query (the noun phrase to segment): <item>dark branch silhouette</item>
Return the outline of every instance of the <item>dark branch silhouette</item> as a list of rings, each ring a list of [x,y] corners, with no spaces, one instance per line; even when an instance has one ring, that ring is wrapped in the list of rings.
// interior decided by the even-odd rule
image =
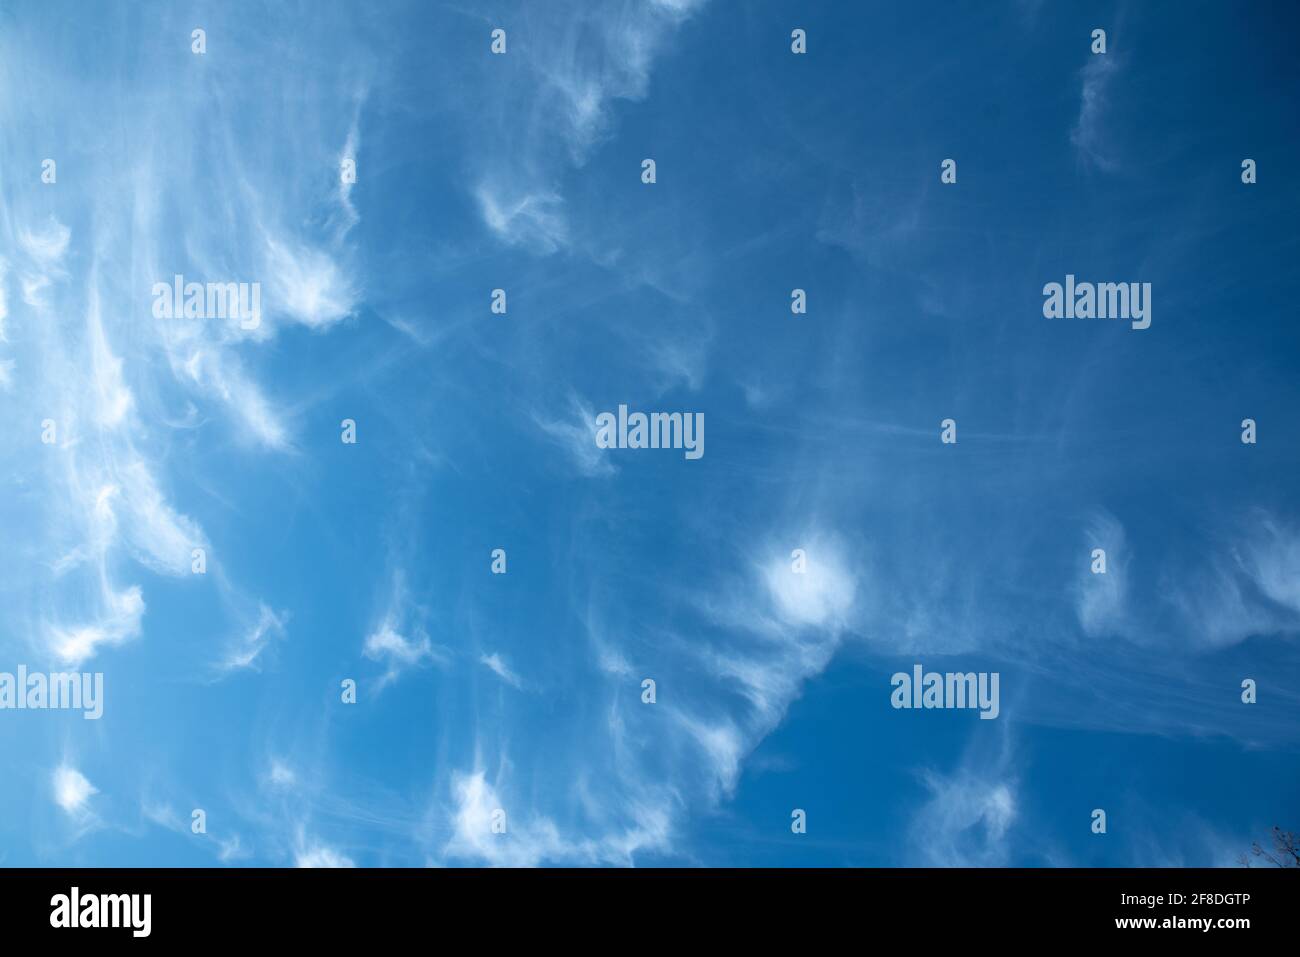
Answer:
[[[1300,867],[1300,836],[1294,832],[1284,831],[1275,825],[1272,830],[1273,840],[1273,847],[1271,851],[1265,849],[1257,842],[1252,844],[1251,855],[1255,858],[1261,858],[1269,864],[1280,868]],[[1244,854],[1238,859],[1242,865],[1248,867],[1252,866],[1250,857]]]

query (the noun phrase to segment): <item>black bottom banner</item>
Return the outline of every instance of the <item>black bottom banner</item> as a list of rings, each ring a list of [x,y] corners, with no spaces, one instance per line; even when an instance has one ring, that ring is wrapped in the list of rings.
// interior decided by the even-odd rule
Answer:
[[[993,870],[447,870],[57,870],[0,870],[0,916],[8,940],[38,937],[86,944],[101,940],[208,944],[266,940],[299,943],[375,940],[453,926],[494,939],[535,943],[636,941],[821,939],[826,934],[921,931],[925,939],[1031,940],[1129,936],[1149,940],[1199,938],[1228,945],[1260,933],[1268,940],[1293,931],[1300,871],[1275,869]]]

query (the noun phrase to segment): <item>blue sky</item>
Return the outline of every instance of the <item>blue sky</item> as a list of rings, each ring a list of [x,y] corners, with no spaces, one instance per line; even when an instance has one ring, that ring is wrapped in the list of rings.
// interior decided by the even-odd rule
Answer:
[[[1284,4],[728,4],[698,0],[518,3],[94,4],[41,0],[0,9],[0,410],[0,670],[103,672],[105,713],[0,709],[0,865],[1222,865],[1297,816],[1300,796],[1300,403],[1297,242],[1295,13]],[[1043,289],[1065,279],[1152,283],[1152,326],[1043,318]],[[891,675],[919,663],[928,670],[1000,674],[1001,713],[891,708]],[[179,274],[192,281],[260,283],[261,323],[154,318],[152,286]],[[596,448],[593,419],[618,408],[704,414],[706,452]],[[1090,573],[1092,549],[1107,550],[1107,574]],[[791,53],[792,29],[807,30],[807,54]],[[1094,28],[1107,30],[1106,54],[1089,52]],[[807,291],[807,315],[791,314],[794,288]],[[957,183],[940,183],[943,159],[957,160]],[[1242,419],[1257,420],[1258,442],[1241,442]]]

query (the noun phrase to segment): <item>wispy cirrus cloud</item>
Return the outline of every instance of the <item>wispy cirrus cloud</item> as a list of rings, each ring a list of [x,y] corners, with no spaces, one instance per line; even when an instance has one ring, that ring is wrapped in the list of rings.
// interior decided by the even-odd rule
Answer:
[[[386,670],[377,683],[380,689],[393,682],[407,669],[431,665],[445,666],[452,660],[449,649],[432,642],[426,630],[427,610],[411,598],[404,573],[398,572],[392,576],[385,608],[379,621],[363,640],[362,655],[367,659],[381,663]]]
[[[524,686],[523,680],[510,668],[500,653],[495,652],[480,656],[480,663],[486,667],[500,678],[505,683],[519,690],[523,690]]]
[[[569,395],[567,413],[558,417],[547,417],[535,412],[534,420],[545,436],[569,454],[571,463],[581,474],[592,477],[612,475],[616,470],[607,451],[596,446],[596,411],[575,393]]]
[[[703,4],[697,0],[657,0],[649,5],[618,0],[596,9],[570,2],[544,12],[525,7],[517,11],[516,35],[530,37],[526,47],[517,43],[504,55],[522,63],[505,92],[494,86],[498,98],[519,104],[508,113],[484,109],[484,115],[497,117],[488,134],[487,170],[473,187],[484,222],[498,239],[512,245],[523,245],[540,254],[550,254],[570,245],[570,229],[562,195],[553,187],[566,166],[582,166],[593,147],[608,135],[614,123],[613,105],[620,100],[638,100],[645,96],[655,61],[683,21]]]
[[[1085,165],[1107,172],[1113,172],[1120,167],[1112,132],[1108,129],[1110,104],[1116,79],[1120,72],[1120,62],[1116,53],[1093,54],[1080,73],[1080,106],[1075,122],[1070,131],[1070,140]]]
[[[1012,768],[1008,732],[1000,730],[996,741],[974,741],[957,769],[947,774],[923,767],[918,773],[928,794],[926,802],[915,810],[910,826],[917,860],[908,862],[934,867],[1005,867],[1012,853],[1011,836],[1020,816],[1019,782]]]
[[[1080,561],[1079,577],[1074,586],[1076,612],[1080,626],[1086,635],[1121,634],[1129,622],[1126,604],[1128,591],[1127,570],[1131,559],[1127,553],[1124,529],[1113,515],[1103,509],[1096,509],[1088,521],[1081,554],[1089,555],[1089,562]],[[1104,552],[1105,569],[1093,572],[1093,564],[1102,558],[1091,558],[1097,548]]]
[[[289,617],[287,613],[277,613],[264,604],[259,604],[256,620],[246,628],[225,654],[218,664],[219,670],[227,672],[256,668],[260,660],[272,641],[284,636],[286,623]]]

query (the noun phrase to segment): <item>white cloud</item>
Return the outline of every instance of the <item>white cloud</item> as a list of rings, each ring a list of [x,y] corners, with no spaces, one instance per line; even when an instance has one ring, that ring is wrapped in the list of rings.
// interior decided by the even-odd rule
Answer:
[[[523,681],[508,666],[500,654],[495,652],[490,655],[484,655],[480,657],[480,662],[496,674],[504,681],[517,689],[523,690]]]
[[[354,170],[357,164],[357,156],[359,145],[359,132],[357,122],[355,118],[349,130],[344,147],[339,157],[340,172],[338,190],[338,200],[342,215],[340,232],[344,234],[360,221],[360,217],[352,201],[351,196],[355,183],[345,180],[342,174],[342,169],[344,161],[351,161]]]
[[[335,115],[308,115],[271,97],[247,103],[237,84],[208,90],[215,123],[198,128],[183,119],[186,84],[158,89],[152,78],[128,78],[113,92],[72,71],[48,69],[60,59],[58,44],[31,25],[0,40],[7,71],[48,77],[33,107],[0,82],[0,167],[9,168],[23,142],[67,141],[69,131],[93,129],[101,141],[133,144],[128,164],[112,150],[88,150],[59,184],[32,198],[5,189],[0,204],[0,392],[14,421],[28,424],[0,442],[0,470],[6,477],[6,533],[22,546],[0,555],[0,583],[11,644],[70,667],[144,634],[146,605],[167,607],[176,623],[175,609],[216,590],[220,611],[204,598],[201,631],[240,634],[227,663],[238,668],[256,663],[282,619],[217,576],[189,578],[190,549],[207,544],[202,524],[246,521],[238,495],[226,495],[230,474],[250,482],[250,449],[232,448],[219,429],[227,421],[261,448],[288,450],[290,426],[254,355],[275,332],[276,321],[252,335],[233,322],[153,320],[149,301],[152,284],[182,272],[195,281],[262,281],[280,320],[324,329],[352,312],[358,294],[339,235],[328,229],[336,195],[325,178],[285,175],[285,170],[325,168],[344,139]],[[104,800],[81,772],[66,763],[40,786],[69,817],[93,823]],[[192,656],[166,629],[150,635],[150,660]],[[334,101],[340,86],[323,73],[310,81],[321,102]],[[58,436],[53,446],[36,444],[44,418],[55,420]],[[338,852],[304,843],[300,856],[314,861]],[[293,393],[295,415],[313,398],[310,384]],[[77,216],[64,222],[47,214],[51,199]],[[262,55],[241,43],[227,50],[238,59]],[[244,853],[234,837],[223,846],[223,858]],[[170,821],[172,812],[159,804],[145,812]],[[347,208],[360,194],[337,196]],[[246,608],[257,616],[238,628]],[[267,129],[281,133],[268,148]],[[180,584],[154,575],[185,576]],[[139,108],[115,109],[128,99]]]
[[[1110,86],[1118,71],[1118,61],[1113,53],[1092,55],[1081,73],[1080,110],[1070,135],[1072,143],[1085,163],[1105,171],[1112,171],[1119,167],[1106,128]]]
[[[451,660],[447,649],[432,643],[421,622],[425,617],[425,610],[411,600],[406,587],[404,573],[398,571],[392,578],[387,608],[378,624],[364,640],[362,650],[363,657],[385,664],[387,669],[379,683],[380,688],[396,680],[404,669],[430,664],[443,666]]]
[[[565,419],[555,419],[541,418],[534,412],[534,421],[547,437],[568,452],[579,472],[588,476],[603,476],[613,474],[616,470],[609,456],[608,450],[600,449],[596,444],[595,411],[575,395],[571,395],[569,401],[569,417]]]
[[[140,459],[126,463],[118,473],[127,513],[126,532],[137,560],[156,571],[172,575],[184,575],[191,573],[192,549],[208,545],[202,532],[192,520],[178,513],[170,506],[158,487],[153,474]]]
[[[1180,614],[1184,628],[1180,638],[1211,647],[1225,647],[1253,636],[1276,633],[1296,634],[1300,628],[1300,532],[1261,510],[1234,532],[1235,543],[1214,548],[1198,565],[1176,568],[1164,577],[1166,599]]]
[[[417,639],[407,639],[395,631],[391,620],[385,620],[378,629],[366,638],[363,647],[363,655],[374,660],[386,660],[395,665],[414,665],[424,660],[434,658],[428,635],[422,635]]]
[[[482,183],[478,188],[476,194],[484,221],[498,238],[510,245],[524,246],[543,254],[553,253],[568,243],[568,228],[563,213],[563,201],[556,193],[547,192],[507,193],[504,187]]]
[[[105,428],[113,429],[124,424],[127,416],[134,408],[134,397],[125,384],[122,369],[122,361],[113,354],[109,345],[102,320],[100,298],[97,284],[92,283],[88,296],[86,330],[90,345],[90,358],[94,391],[93,414],[97,422]]]
[[[79,770],[64,763],[54,771],[52,778],[52,787],[55,802],[64,812],[75,817],[83,814],[87,809],[87,803],[98,791]]]
[[[913,822],[913,835],[922,864],[935,867],[994,867],[1006,865],[1009,851],[1006,837],[1017,816],[1017,801],[1013,782],[995,777],[963,771],[950,776],[927,772],[922,776],[931,798],[918,810]]]
[[[546,864],[594,865],[599,864],[631,866],[635,854],[646,849],[666,849],[671,828],[670,815],[662,804],[629,797],[622,808],[626,813],[626,826],[611,828],[595,837],[567,840],[551,819],[509,807],[482,770],[469,773],[455,772],[451,779],[452,801],[450,812],[453,833],[441,850],[445,859],[505,867],[534,867]],[[494,833],[493,825],[498,811],[504,812],[504,833]]]
[[[712,723],[691,718],[681,713],[676,713],[678,719],[708,760],[708,774],[711,780],[710,789],[710,799],[715,801],[722,795],[731,793],[738,781],[742,762],[757,741],[755,737],[744,735],[742,731],[729,721],[724,719]]]
[[[534,85],[537,101],[535,109],[564,134],[572,162],[582,164],[591,148],[609,131],[611,103],[616,100],[640,100],[647,90],[654,61],[681,20],[701,4],[692,0],[662,0],[649,5],[617,7],[612,15],[583,15],[583,10],[555,24],[565,35],[553,36],[550,43],[534,45],[529,65],[535,68],[542,83]],[[577,45],[594,46],[596,55],[578,56],[574,52]]]
[[[1245,568],[1259,588],[1268,598],[1294,613],[1300,613],[1300,534],[1265,515],[1243,549]]]
[[[29,306],[41,308],[47,307],[45,292],[52,287],[54,279],[65,279],[67,274],[63,266],[63,261],[70,245],[71,231],[52,214],[43,226],[36,229],[18,228],[17,241],[20,250],[26,254],[25,261],[20,268],[19,277],[23,301]]]
[[[330,847],[317,843],[308,843],[295,850],[294,868],[354,868],[356,865],[352,859]]]
[[[43,271],[50,272],[57,270],[68,249],[72,231],[51,214],[45,226],[38,230],[20,229],[18,235],[19,244],[22,249],[33,261],[35,265]]]
[[[225,349],[196,346],[189,351],[175,350],[170,354],[174,373],[202,388],[225,403],[235,414],[240,428],[235,431],[239,435],[250,434],[255,443],[271,450],[284,451],[291,448],[288,427],[281,412],[277,410],[258,384],[243,373],[238,359]]]
[[[485,137],[494,171],[474,185],[483,219],[501,241],[547,255],[569,245],[570,236],[563,212],[563,200],[551,184],[559,180],[563,163],[580,166],[611,126],[611,105],[618,99],[635,100],[645,96],[653,63],[674,30],[700,3],[695,0],[659,0],[650,4],[573,5],[568,15],[531,21],[532,42],[521,62],[526,69],[520,76],[517,94],[531,118],[523,124],[524,136],[513,122],[494,137]]]
[[[679,386],[694,391],[699,390],[704,384],[706,377],[709,335],[696,335],[693,331],[681,337],[650,342],[645,348],[653,370],[659,379],[659,388],[662,393]]]
[[[273,759],[268,772],[267,779],[274,788],[283,790],[295,787],[298,780],[297,774],[287,765],[279,759]]]
[[[508,813],[496,791],[481,771],[470,774],[456,773],[452,782],[454,809],[452,817],[453,833],[443,852],[452,859],[468,858],[484,861],[492,866],[535,867],[545,861],[571,857],[574,851],[564,845],[553,822],[542,817],[525,822]],[[493,833],[494,813],[505,810],[506,833]]]
[[[166,804],[146,799],[141,802],[141,812],[145,819],[161,827],[175,831],[183,831],[189,829],[174,809]]]
[[[1300,632],[1300,590],[1295,583],[1300,575],[1300,535],[1263,511],[1210,547],[1177,553],[1146,569],[1144,579],[1159,584],[1159,592],[1149,602],[1131,599],[1135,584],[1129,572],[1132,559],[1121,525],[1107,513],[1099,511],[1091,522],[1081,550],[1080,571],[1073,587],[1076,613],[1083,632],[1090,637],[1122,637],[1141,644],[1174,644],[1182,648],[1214,648],[1232,645],[1254,635]],[[1107,573],[1092,574],[1089,567],[1092,548],[1106,549]],[[1172,609],[1173,618],[1160,613]]]
[[[142,592],[138,586],[132,586],[120,591],[113,589],[106,580],[102,580],[100,593],[101,615],[91,623],[72,626],[46,625],[47,642],[55,655],[66,665],[77,666],[94,655],[101,645],[116,645],[139,635],[145,608]]]
[[[1190,644],[1220,647],[1237,643],[1253,635],[1279,630],[1283,625],[1276,614],[1261,605],[1256,595],[1249,593],[1239,567],[1215,557],[1208,566],[1183,572],[1176,587],[1171,587],[1167,598],[1181,614],[1185,630],[1181,637]]]
[[[244,848],[240,836],[236,834],[229,838],[218,838],[218,859],[224,862],[243,859],[250,856],[251,852]]]
[[[288,613],[277,614],[264,604],[259,604],[257,620],[245,630],[219,663],[219,668],[224,671],[231,671],[255,667],[259,659],[270,643],[272,638],[284,635]]]
[[[690,646],[711,681],[722,691],[739,695],[747,707],[721,714],[700,709],[689,711],[664,702],[657,707],[667,708],[703,757],[704,785],[711,801],[732,792],[746,757],[763,738],[778,726],[807,681],[826,669],[849,630],[855,626],[860,610],[860,573],[844,558],[843,551],[831,535],[815,530],[793,538],[807,554],[803,573],[793,570],[790,545],[763,547],[768,557],[753,567],[749,578],[707,589],[696,596],[698,608],[727,635],[708,642],[693,641]]]
[[[349,316],[353,311],[356,295],[349,281],[331,256],[320,250],[288,241],[267,238],[267,266],[270,276],[271,304],[295,321],[313,328],[324,328]]]
[[[1010,727],[1005,718],[994,728],[985,728],[983,721],[971,732],[970,743],[957,768],[947,775],[926,767],[919,774],[930,798],[915,811],[910,822],[908,853],[914,857],[904,863],[938,867],[1006,867],[1012,851],[1010,837],[1020,817],[1019,784],[1012,770],[1014,758]],[[1046,856],[1052,852],[1038,845],[1031,851]]]
[[[1103,509],[1096,509],[1089,521],[1078,558],[1080,570],[1073,587],[1076,615],[1083,631],[1091,637],[1125,634],[1129,631],[1127,604],[1127,570],[1130,559],[1123,527],[1113,515]],[[1092,552],[1099,548],[1105,551],[1106,573],[1092,573]]]
[[[841,628],[845,626],[854,603],[856,588],[854,577],[833,546],[824,542],[814,542],[804,549],[807,557],[804,573],[797,573],[792,569],[793,558],[778,555],[769,560],[763,571],[763,579],[771,602],[778,616],[788,623],[801,626]]]

